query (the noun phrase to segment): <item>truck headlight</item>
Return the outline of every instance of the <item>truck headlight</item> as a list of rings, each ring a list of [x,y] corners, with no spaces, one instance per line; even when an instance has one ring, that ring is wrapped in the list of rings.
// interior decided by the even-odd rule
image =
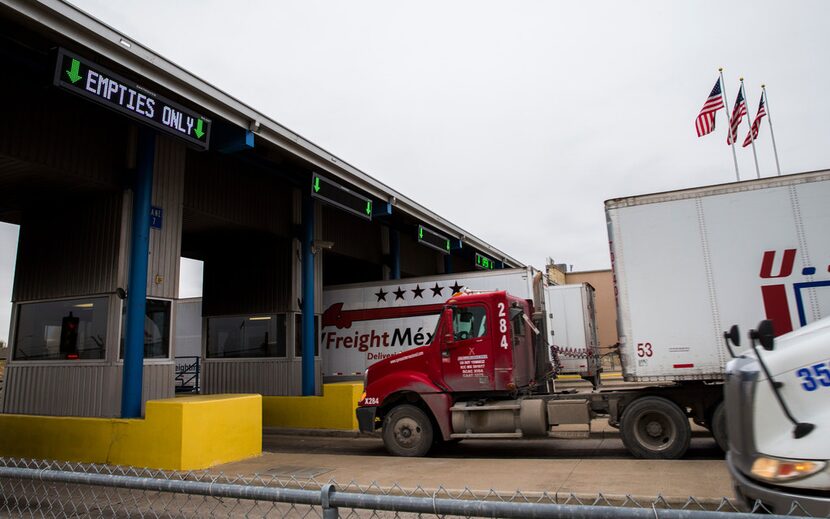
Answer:
[[[824,469],[828,463],[824,461],[780,459],[762,456],[757,458],[754,462],[751,469],[751,473],[760,479],[773,483],[789,481],[803,478],[816,473]]]

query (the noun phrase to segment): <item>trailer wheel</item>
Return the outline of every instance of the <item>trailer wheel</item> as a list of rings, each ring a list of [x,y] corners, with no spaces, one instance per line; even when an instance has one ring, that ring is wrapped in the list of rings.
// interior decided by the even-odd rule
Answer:
[[[674,459],[682,457],[688,448],[691,436],[691,430],[688,419],[681,409],[674,403],[664,398],[651,396],[641,398],[628,405],[622,415],[620,432],[624,444],[628,451],[638,458],[657,459]]]
[[[386,416],[383,425],[382,435],[386,449],[392,454],[398,456],[418,457],[427,454],[433,443],[433,427],[427,415],[420,408],[410,405],[399,405],[391,410]]]
[[[726,418],[724,402],[722,400],[718,405],[712,415],[710,427],[711,432],[719,447],[724,452],[728,451],[728,442]]]

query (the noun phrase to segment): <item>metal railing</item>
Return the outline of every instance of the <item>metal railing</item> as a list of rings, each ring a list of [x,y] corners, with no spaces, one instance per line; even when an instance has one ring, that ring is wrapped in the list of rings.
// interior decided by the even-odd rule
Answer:
[[[419,488],[406,490],[397,485],[383,489],[377,484],[361,486],[351,482],[343,486],[332,480],[328,482],[263,475],[229,477],[203,471],[182,473],[108,466],[12,459],[0,459],[0,515],[14,517],[316,517],[324,518],[355,517],[461,516],[466,517],[545,517],[567,519],[745,519],[749,516],[728,499],[712,500],[690,498],[673,504],[659,496],[649,500],[630,496],[577,496],[573,494],[524,494],[520,492],[504,495],[491,490],[483,495],[467,489],[454,492],[442,488],[430,490]],[[807,516],[795,502],[787,515],[767,516],[773,518]]]
[[[199,393],[200,389],[200,356],[177,356],[175,359],[175,393]]]

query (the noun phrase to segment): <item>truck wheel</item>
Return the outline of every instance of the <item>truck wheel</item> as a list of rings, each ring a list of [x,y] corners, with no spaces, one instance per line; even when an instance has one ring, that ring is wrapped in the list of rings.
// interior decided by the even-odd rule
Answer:
[[[710,427],[713,436],[721,450],[725,452],[728,451],[728,443],[727,428],[724,402],[720,402],[712,415]]]
[[[392,455],[416,457],[423,456],[431,449],[433,442],[433,427],[427,415],[420,408],[410,405],[401,405],[394,408],[387,414],[383,423],[382,432],[385,447]]]
[[[622,416],[620,433],[624,444],[628,451],[638,458],[657,459],[674,459],[682,457],[688,448],[691,436],[691,431],[688,419],[681,409],[674,403],[664,398],[651,396],[640,398],[627,406]]]

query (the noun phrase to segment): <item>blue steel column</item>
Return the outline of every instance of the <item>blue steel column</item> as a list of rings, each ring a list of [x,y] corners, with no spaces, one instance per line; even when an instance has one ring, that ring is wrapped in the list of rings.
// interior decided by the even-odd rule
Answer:
[[[389,241],[391,262],[390,269],[390,278],[394,280],[399,280],[401,275],[400,270],[400,234],[398,230],[390,228],[389,231]]]
[[[155,151],[155,132],[142,127],[139,131],[137,166],[133,190],[132,225],[128,288],[128,296],[126,302],[126,316],[125,347],[123,365],[121,412],[122,418],[141,418],[144,346],[144,323],[146,311],[146,294],[150,225],[151,200]]]
[[[312,244],[314,237],[314,200],[309,196],[304,196],[303,201],[302,280],[302,332],[301,336],[302,352],[302,396],[312,396],[316,394],[315,387],[315,375],[314,348],[316,332],[314,325],[315,304],[314,297],[315,293],[314,256],[312,249]]]

